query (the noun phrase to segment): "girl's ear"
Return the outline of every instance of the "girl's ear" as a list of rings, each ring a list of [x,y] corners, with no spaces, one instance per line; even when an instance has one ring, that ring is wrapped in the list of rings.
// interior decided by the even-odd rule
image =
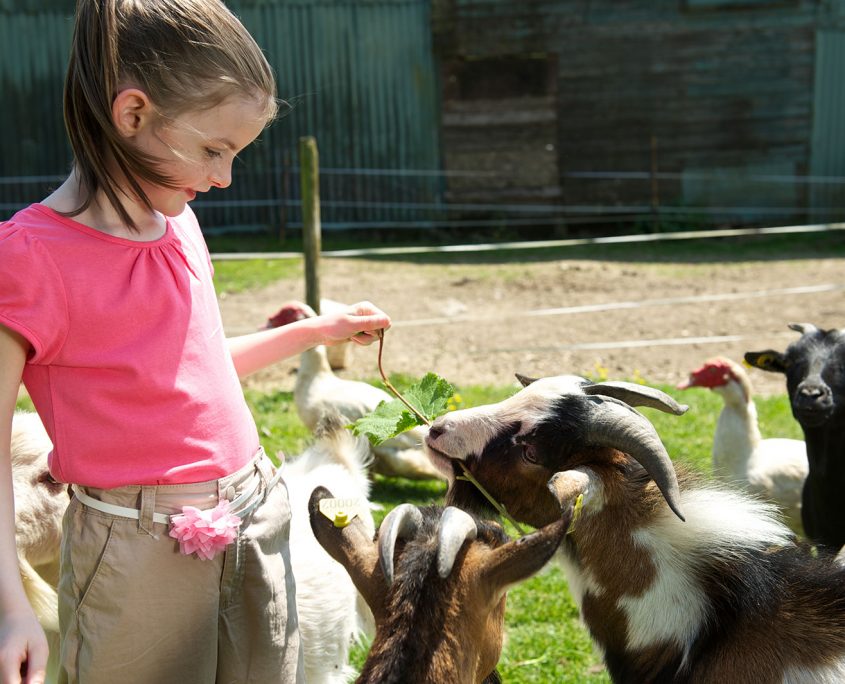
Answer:
[[[112,119],[117,130],[123,137],[132,138],[153,120],[154,108],[147,94],[136,88],[126,88],[119,91],[112,103]]]

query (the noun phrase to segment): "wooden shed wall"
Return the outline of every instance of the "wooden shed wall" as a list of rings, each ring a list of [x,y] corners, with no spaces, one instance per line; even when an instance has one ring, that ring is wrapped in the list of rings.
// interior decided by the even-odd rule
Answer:
[[[767,213],[807,205],[807,184],[783,177],[809,173],[813,123],[815,36],[820,20],[819,2],[807,0],[750,3],[683,0],[524,0],[518,4],[502,0],[440,0],[434,4],[435,51],[442,63],[487,58],[496,55],[547,55],[557,63],[557,160],[563,205],[586,203],[647,206],[655,198],[663,205],[717,207],[724,204],[743,207],[736,218],[765,218]],[[587,172],[618,172],[619,178],[586,177]],[[654,167],[661,175],[656,190],[649,175]],[[444,110],[452,105],[444,98]]]

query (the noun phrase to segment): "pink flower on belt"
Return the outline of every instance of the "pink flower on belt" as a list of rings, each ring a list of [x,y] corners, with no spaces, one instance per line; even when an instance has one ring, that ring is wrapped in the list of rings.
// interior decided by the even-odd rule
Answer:
[[[203,560],[210,560],[236,539],[241,520],[238,516],[230,512],[230,501],[223,499],[214,508],[202,510],[192,506],[182,506],[182,513],[171,516],[171,528],[168,535],[179,541],[181,553],[185,555],[195,554]]]

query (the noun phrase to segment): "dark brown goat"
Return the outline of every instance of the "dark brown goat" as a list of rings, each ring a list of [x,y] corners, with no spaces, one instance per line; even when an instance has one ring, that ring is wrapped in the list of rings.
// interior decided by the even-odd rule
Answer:
[[[793,415],[801,426],[804,433],[809,464],[809,471],[802,490],[802,522],[807,536],[816,543],[822,544],[834,551],[845,545],[845,444],[845,330],[822,330],[811,324],[789,324],[791,329],[801,333],[801,337],[787,347],[783,353],[772,350],[745,353],[745,359],[749,364],[762,370],[784,374]]]
[[[814,556],[808,547],[798,546],[790,530],[779,521],[774,507],[737,491],[681,474],[679,479],[653,426],[630,406],[645,405],[679,414],[684,409],[662,392],[627,383],[594,383],[572,376],[540,379],[501,403],[449,413],[432,424],[427,441],[431,459],[451,478],[446,502],[468,509],[485,509],[487,501],[467,482],[455,479],[463,465],[517,519],[538,526],[550,522],[581,495],[582,507],[562,545],[564,566],[571,592],[615,682],[731,682],[825,684],[845,681],[845,571],[828,556]]]
[[[572,510],[539,531],[512,542],[498,524],[478,520],[455,508],[418,508],[406,503],[391,511],[382,524],[374,542],[357,519],[340,529],[319,512],[320,500],[332,497],[328,489],[316,488],[311,497],[308,509],[315,537],[333,558],[343,565],[371,609],[376,620],[376,634],[357,682],[361,684],[411,684],[492,683],[500,681],[495,669],[501,651],[506,589],[538,571],[551,558],[566,532]]]

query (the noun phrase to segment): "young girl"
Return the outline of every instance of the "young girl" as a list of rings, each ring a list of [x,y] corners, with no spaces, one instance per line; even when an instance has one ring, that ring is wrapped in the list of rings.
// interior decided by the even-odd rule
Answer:
[[[264,454],[237,378],[310,347],[349,339],[367,345],[390,319],[371,304],[230,340],[223,337],[207,250],[188,202],[210,188],[230,185],[233,158],[259,135],[276,112],[274,77],[260,49],[235,17],[217,0],[79,0],[65,91],[65,120],[76,162],[68,179],[50,196],[0,224],[0,526],[0,682],[42,682],[47,644],[18,580],[9,454],[10,422],[22,378],[54,443],[49,465],[55,479],[72,484],[74,495],[65,518],[60,585],[61,680],[109,684],[301,682],[301,656],[287,543],[290,517],[286,488]]]

